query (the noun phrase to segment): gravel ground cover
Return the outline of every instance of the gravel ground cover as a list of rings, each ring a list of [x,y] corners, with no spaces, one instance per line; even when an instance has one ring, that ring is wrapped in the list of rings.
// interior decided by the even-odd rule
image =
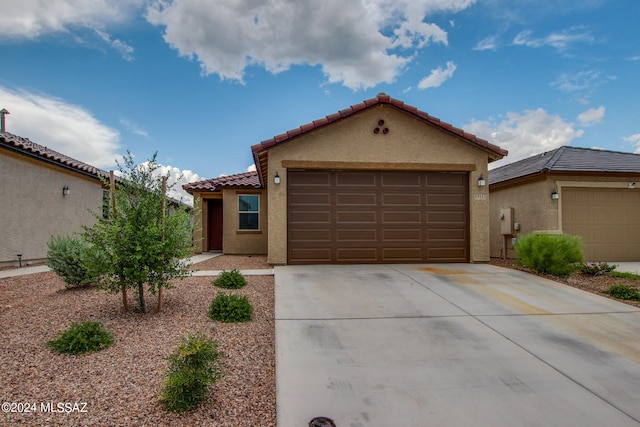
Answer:
[[[248,286],[234,292],[248,296],[254,308],[253,321],[241,324],[227,324],[211,321],[207,316],[209,304],[219,290],[211,285],[212,277],[192,277],[176,282],[176,288],[164,292],[163,312],[155,312],[157,298],[148,295],[147,304],[153,309],[146,315],[122,311],[120,295],[111,295],[94,287],[66,290],[62,281],[52,272],[0,280],[0,322],[2,329],[0,340],[0,403],[18,403],[14,408],[24,410],[27,403],[30,413],[4,412],[0,413],[0,425],[57,426],[276,426],[275,387],[274,316],[273,276],[247,276]],[[227,376],[210,388],[207,398],[192,412],[182,415],[165,411],[158,401],[167,365],[166,358],[185,335],[201,332],[218,341],[229,369]],[[100,321],[115,337],[115,345],[103,351],[75,356],[53,354],[45,345],[73,322]],[[249,261],[244,265],[241,258],[216,257],[216,267],[196,265],[198,270],[244,268],[257,268]],[[134,293],[129,292],[129,304],[135,306]]]
[[[504,260],[497,258],[491,258],[491,264],[507,268],[518,269],[525,272],[543,277],[577,288],[628,304],[633,306],[640,307],[640,302],[625,300],[614,298],[604,293],[612,284],[625,284],[640,290],[640,281],[628,278],[617,278],[607,274],[593,276],[580,272],[576,272],[566,278],[560,278],[548,275],[540,274],[530,269],[524,267],[518,264],[517,260],[511,259]]]

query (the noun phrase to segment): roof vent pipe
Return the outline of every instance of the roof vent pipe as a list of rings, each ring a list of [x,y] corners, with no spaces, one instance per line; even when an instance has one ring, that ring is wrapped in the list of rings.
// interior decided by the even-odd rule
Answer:
[[[6,128],[5,117],[7,114],[11,114],[7,110],[3,108],[4,109],[0,110],[0,130],[1,132],[5,132]]]

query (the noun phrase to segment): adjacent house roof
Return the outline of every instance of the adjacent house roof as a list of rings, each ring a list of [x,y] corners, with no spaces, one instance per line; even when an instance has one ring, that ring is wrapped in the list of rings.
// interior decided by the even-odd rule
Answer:
[[[241,189],[252,188],[261,188],[260,182],[256,171],[249,172],[225,176],[210,179],[192,183],[186,184],[182,186],[188,193],[192,194],[195,192],[213,192],[222,190],[224,188],[237,188]]]
[[[61,167],[76,172],[95,178],[108,178],[110,173],[65,155],[41,145],[35,143],[28,139],[6,132],[0,132],[0,148],[24,155],[28,157]]]
[[[493,185],[519,179],[525,179],[552,172],[557,173],[588,173],[611,174],[640,174],[640,154],[636,154],[566,146],[562,146],[557,149],[539,154],[489,171],[489,184]]]
[[[261,178],[265,180],[267,157],[266,152],[274,146],[293,140],[297,137],[352,115],[363,110],[382,104],[387,105],[412,115],[422,121],[432,125],[448,133],[452,134],[477,147],[486,151],[490,154],[489,161],[497,160],[507,155],[507,151],[487,141],[453,126],[414,107],[394,98],[384,93],[380,93],[374,98],[369,99],[333,114],[306,124],[252,146],[255,163]]]

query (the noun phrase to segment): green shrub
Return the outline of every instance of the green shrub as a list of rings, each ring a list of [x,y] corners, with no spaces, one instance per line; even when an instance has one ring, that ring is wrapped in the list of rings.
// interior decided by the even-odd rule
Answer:
[[[218,343],[200,334],[194,336],[190,335],[185,339],[184,337],[181,343],[168,358],[169,364],[163,388],[161,392],[160,401],[167,410],[179,412],[183,412],[193,409],[205,396],[209,384],[213,384],[224,376],[226,367],[221,360],[225,356],[218,348]]]
[[[640,301],[640,291],[632,286],[624,284],[614,284],[609,287],[604,293],[605,293],[615,298],[626,300]]]
[[[218,287],[229,289],[239,289],[243,287],[247,284],[246,280],[242,274],[240,273],[238,269],[234,269],[229,271],[222,271],[220,275],[213,281],[213,284]]]
[[[532,233],[517,240],[515,247],[519,262],[524,266],[541,273],[548,274],[559,277],[566,277],[577,270],[583,261],[582,240],[579,236],[572,236],[564,234],[554,234]]]
[[[219,293],[212,302],[208,314],[211,319],[229,323],[230,322],[244,322],[252,320],[253,308],[248,299],[247,296],[230,295]]]
[[[48,341],[46,345],[58,353],[77,354],[101,350],[107,348],[113,344],[114,340],[111,333],[103,327],[101,323],[88,321],[81,324],[73,323],[67,330],[63,331],[57,339],[52,341]]]
[[[592,276],[596,276],[610,273],[614,271],[617,265],[611,265],[605,262],[600,262],[598,263],[585,263],[581,265],[580,270],[584,273]]]
[[[47,257],[47,266],[62,278],[67,288],[94,283],[100,279],[100,275],[92,265],[96,265],[94,258],[101,256],[84,239],[74,236],[52,236],[47,244],[48,248]]]

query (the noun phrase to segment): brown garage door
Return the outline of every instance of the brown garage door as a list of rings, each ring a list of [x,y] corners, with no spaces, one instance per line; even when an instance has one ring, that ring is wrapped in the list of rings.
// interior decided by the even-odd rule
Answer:
[[[563,233],[582,236],[584,243],[585,260],[590,261],[640,261],[640,190],[634,189],[586,188],[562,188],[562,223]]]
[[[289,170],[288,177],[288,263],[293,264],[326,263],[400,263],[423,262],[469,262],[468,173],[365,171]]]

